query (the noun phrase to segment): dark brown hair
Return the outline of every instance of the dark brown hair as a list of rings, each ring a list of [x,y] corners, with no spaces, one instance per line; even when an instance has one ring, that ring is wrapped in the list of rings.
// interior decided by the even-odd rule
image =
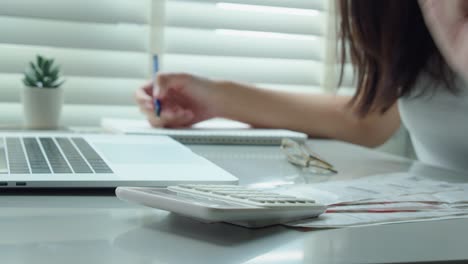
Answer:
[[[354,73],[357,83],[357,91],[349,105],[357,107],[357,112],[360,116],[364,116],[370,112],[375,111],[385,112],[401,97],[411,95],[414,90],[416,82],[421,73],[426,72],[437,82],[444,82],[446,88],[453,91],[452,81],[452,75],[434,42],[425,23],[417,0],[337,0],[337,4],[340,15],[337,22],[339,35],[341,42],[338,48],[341,62],[341,71],[339,85],[342,83],[346,58],[348,54],[354,67]]]

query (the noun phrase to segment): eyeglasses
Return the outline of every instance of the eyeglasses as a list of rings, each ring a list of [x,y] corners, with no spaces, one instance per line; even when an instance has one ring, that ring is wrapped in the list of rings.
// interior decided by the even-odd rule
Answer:
[[[290,163],[300,167],[309,169],[312,173],[321,174],[333,174],[337,173],[335,167],[321,158],[316,154],[305,144],[300,144],[297,142],[290,139],[283,139],[281,144],[281,148]]]

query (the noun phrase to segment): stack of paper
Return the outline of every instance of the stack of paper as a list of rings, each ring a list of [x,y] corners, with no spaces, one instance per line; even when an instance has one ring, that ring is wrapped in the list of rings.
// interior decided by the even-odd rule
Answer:
[[[468,184],[451,183],[426,179],[406,173],[379,175],[355,180],[320,183],[315,185],[294,186],[278,191],[282,193],[305,197],[312,197],[320,203],[327,204],[328,208],[327,212],[318,218],[305,220],[286,224],[289,226],[315,228],[333,228],[394,223],[435,220],[454,218],[468,218]]]

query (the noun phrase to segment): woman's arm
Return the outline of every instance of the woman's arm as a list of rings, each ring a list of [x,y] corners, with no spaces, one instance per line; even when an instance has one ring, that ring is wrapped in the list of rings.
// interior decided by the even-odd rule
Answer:
[[[250,124],[256,127],[281,128],[303,132],[314,137],[332,138],[366,146],[377,146],[384,143],[400,127],[400,120],[396,104],[384,114],[372,113],[363,118],[359,118],[348,105],[350,96],[301,94],[266,90],[238,83],[225,81],[214,81],[186,74],[161,74],[158,79],[158,90],[154,91],[150,83],[138,90],[135,95],[141,110],[147,115],[150,122],[153,126],[176,127],[187,126],[214,117],[221,117],[236,120]],[[161,100],[162,106],[161,117],[154,115],[153,98]]]
[[[384,114],[374,112],[360,119],[348,104],[351,98],[350,96],[293,93],[265,90],[231,82],[219,82],[219,108],[218,112],[220,116],[248,123],[258,127],[285,128],[306,133],[311,136],[316,137],[332,138],[366,146],[377,146],[382,144],[396,132],[400,125],[399,113],[396,104]]]

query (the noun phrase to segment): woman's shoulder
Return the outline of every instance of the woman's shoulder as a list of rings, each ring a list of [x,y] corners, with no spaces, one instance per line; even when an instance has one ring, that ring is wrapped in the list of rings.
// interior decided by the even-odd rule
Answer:
[[[414,98],[440,96],[458,97],[463,96],[468,96],[468,82],[461,77],[457,74],[453,73],[450,78],[448,82],[442,81],[434,78],[428,73],[421,73],[414,84],[415,86],[411,93],[404,98]]]

